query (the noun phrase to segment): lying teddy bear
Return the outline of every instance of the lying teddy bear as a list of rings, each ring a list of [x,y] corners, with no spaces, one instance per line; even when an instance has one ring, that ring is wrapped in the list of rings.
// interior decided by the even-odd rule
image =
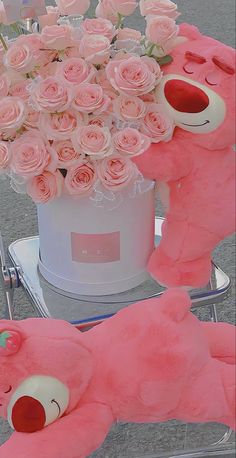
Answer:
[[[209,282],[211,270],[211,252],[219,242],[235,230],[235,153],[231,147],[235,142],[235,50],[211,38],[201,35],[197,28],[183,23],[180,27],[180,34],[185,38],[172,51],[173,63],[164,67],[164,76],[158,88],[157,99],[174,121],[176,127],[171,141],[152,144],[148,151],[133,159],[145,177],[157,180],[164,195],[168,197],[168,208],[164,224],[161,243],[153,253],[149,261],[148,270],[161,284],[169,287],[180,286],[201,287]]]
[[[85,458],[102,443],[114,421],[143,422],[163,422],[174,418],[189,422],[218,422],[235,427],[235,340],[234,327],[228,324],[200,322],[190,311],[190,299],[185,291],[179,289],[166,291],[161,297],[131,305],[103,323],[84,333],[80,332],[67,322],[47,319],[29,319],[21,321],[0,321],[0,415],[6,418],[16,431],[7,442],[0,447],[0,458]]]

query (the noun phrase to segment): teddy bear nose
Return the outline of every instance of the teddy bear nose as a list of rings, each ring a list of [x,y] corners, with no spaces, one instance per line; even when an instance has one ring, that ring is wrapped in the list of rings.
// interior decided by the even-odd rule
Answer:
[[[37,400],[29,396],[23,396],[18,399],[14,405],[12,411],[12,423],[15,430],[19,432],[32,433],[40,430],[45,426],[46,417],[44,408],[41,403]]]
[[[183,80],[172,79],[167,81],[164,88],[164,92],[166,99],[171,106],[176,110],[180,112],[189,113],[199,113],[203,111],[208,107],[209,103],[209,99],[206,93],[201,89],[193,84]]]

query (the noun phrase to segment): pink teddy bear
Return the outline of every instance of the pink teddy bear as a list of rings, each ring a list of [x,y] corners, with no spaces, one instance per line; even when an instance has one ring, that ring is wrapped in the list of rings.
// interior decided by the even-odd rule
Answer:
[[[211,270],[211,252],[222,239],[234,232],[235,224],[235,155],[232,146],[235,142],[235,50],[211,38],[201,35],[196,27],[184,24],[180,28],[180,35],[186,37],[175,48],[172,53],[173,63],[164,67],[164,76],[157,90],[158,103],[162,104],[168,115],[174,120],[175,130],[171,141],[154,144],[143,154],[133,159],[145,177],[157,180],[168,207],[164,224],[161,243],[153,253],[149,261],[148,270],[163,286],[180,286],[201,287],[209,282]]]
[[[84,458],[101,445],[113,423],[117,421],[140,422],[162,422],[172,419],[178,419],[189,422],[206,422],[215,421],[235,428],[235,327],[229,324],[200,322],[190,311],[190,298],[184,290],[174,289],[166,292],[161,297],[131,305],[103,323],[84,333],[63,321],[37,318],[20,321],[0,321],[0,415],[6,418],[15,430],[10,439],[0,447],[0,458]]]

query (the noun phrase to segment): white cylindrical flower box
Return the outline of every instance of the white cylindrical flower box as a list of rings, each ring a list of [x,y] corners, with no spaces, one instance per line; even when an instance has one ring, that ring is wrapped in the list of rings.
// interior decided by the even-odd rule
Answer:
[[[146,189],[131,196],[129,192],[123,191],[121,200],[115,208],[110,208],[106,205],[96,206],[93,200],[89,197],[74,198],[64,195],[46,204],[38,205],[38,215],[40,250],[39,269],[44,278],[53,285],[65,291],[80,295],[103,295],[119,293],[137,286],[147,279],[146,266],[154,247],[155,203],[153,183],[146,181]]]

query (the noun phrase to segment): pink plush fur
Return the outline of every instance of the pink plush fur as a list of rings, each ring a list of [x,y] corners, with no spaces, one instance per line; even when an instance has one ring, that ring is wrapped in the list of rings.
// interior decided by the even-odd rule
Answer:
[[[201,35],[197,28],[183,23],[180,28],[180,34],[188,39],[177,45],[172,54],[174,62],[164,67],[164,77],[172,75],[175,80],[180,76],[193,83],[192,89],[179,85],[173,84],[169,86],[169,94],[163,88],[164,97],[159,94],[159,101],[169,110],[175,119],[177,126],[171,141],[153,144],[146,153],[134,158],[135,163],[146,177],[156,180],[162,189],[164,185],[168,188],[169,201],[160,244],[150,258],[148,268],[151,274],[162,284],[169,286],[182,286],[201,287],[209,281],[211,270],[211,252],[219,242],[234,231],[235,225],[235,153],[231,147],[235,142],[235,50],[211,38]],[[223,106],[211,100],[208,106],[205,110],[204,88],[218,95],[225,105],[226,111],[217,127],[210,122],[223,112]],[[200,82],[203,92],[192,90]],[[170,107],[170,103],[175,106],[175,112]],[[202,123],[203,127],[195,127]],[[205,127],[208,131],[204,132]]]
[[[29,319],[17,322],[0,321],[0,415],[6,418],[11,400],[23,382],[32,376],[49,376],[61,381],[69,390],[69,401],[63,416],[42,429],[31,433],[20,432],[37,419],[37,412],[30,408],[32,399],[24,397],[17,415],[18,429],[5,444],[0,447],[0,458],[84,458],[101,445],[114,421],[147,422],[162,422],[172,419],[178,419],[190,422],[219,422],[235,428],[235,335],[233,326],[221,323],[201,323],[190,311],[190,299],[186,292],[180,289],[166,291],[161,297],[131,305],[110,319],[85,333],[81,333],[66,322],[47,319]],[[55,393],[44,408],[48,411],[51,402],[60,404],[60,400]],[[50,388],[45,384],[40,395],[43,400],[43,391]]]

